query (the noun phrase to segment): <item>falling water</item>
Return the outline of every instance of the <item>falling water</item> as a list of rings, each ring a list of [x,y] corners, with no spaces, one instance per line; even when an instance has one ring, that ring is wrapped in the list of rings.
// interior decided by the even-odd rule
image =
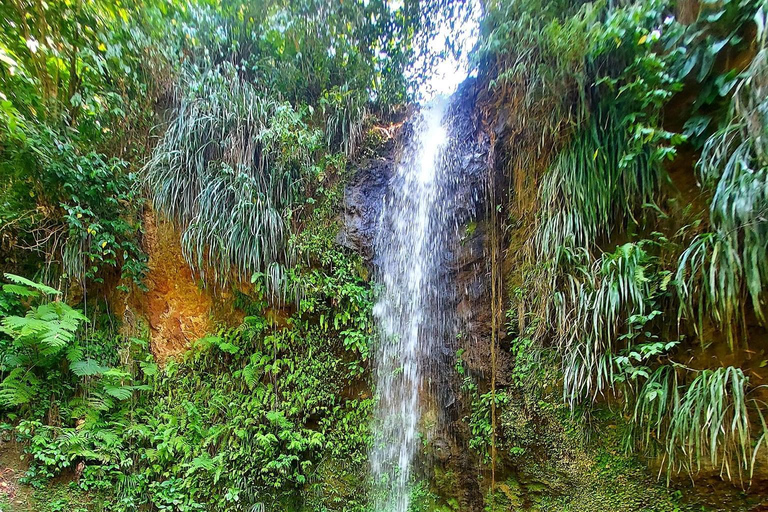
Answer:
[[[452,226],[449,214],[447,184],[451,182],[446,155],[449,145],[449,130],[445,125],[445,101],[436,101],[422,110],[414,124],[413,133],[406,145],[402,158],[385,197],[378,233],[375,244],[378,261],[378,279],[383,285],[383,291],[374,309],[381,333],[376,353],[376,383],[379,396],[374,427],[376,439],[370,455],[374,481],[378,488],[374,498],[377,512],[406,512],[409,504],[409,485],[412,463],[419,444],[418,431],[421,412],[426,399],[428,364],[434,351],[445,337],[446,321],[442,305],[440,269]]]

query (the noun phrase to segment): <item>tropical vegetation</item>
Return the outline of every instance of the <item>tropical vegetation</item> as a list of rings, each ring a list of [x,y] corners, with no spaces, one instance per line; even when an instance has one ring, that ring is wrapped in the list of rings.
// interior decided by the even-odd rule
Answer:
[[[371,511],[368,459],[376,394],[370,379],[376,330],[372,312],[379,287],[370,274],[376,262],[340,242],[346,188],[354,177],[401,147],[391,134],[408,133],[407,122],[435,65],[450,53],[467,52],[454,37],[457,24],[478,23],[469,89],[481,136],[489,140],[486,212],[466,226],[467,236],[484,236],[483,307],[492,318],[478,350],[459,349],[449,379],[456,383],[458,412],[450,427],[467,446],[442,446],[423,436],[424,461],[413,484],[411,510],[718,510],[718,492],[736,494],[733,511],[762,499],[768,449],[766,302],[768,283],[768,4],[763,0],[483,0],[343,0],[220,0],[9,0],[0,4],[0,395],[0,510]],[[180,313],[176,335],[157,328],[177,306],[148,306],[171,296],[181,279],[194,294],[173,300],[210,305],[199,319]],[[445,452],[469,451],[473,463],[458,475]],[[715,475],[712,499],[690,486]],[[184,340],[181,347],[159,350],[164,335]],[[162,264],[174,267],[168,283],[156,275]],[[456,494],[460,484],[478,495]]]

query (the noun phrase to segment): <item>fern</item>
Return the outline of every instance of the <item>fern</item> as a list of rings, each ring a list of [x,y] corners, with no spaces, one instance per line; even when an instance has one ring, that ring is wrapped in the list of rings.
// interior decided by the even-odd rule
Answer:
[[[101,375],[105,373],[109,368],[102,366],[96,361],[92,359],[85,359],[87,360],[77,361],[70,365],[70,370],[78,376],[80,377]]]
[[[15,283],[15,286],[9,285],[4,285],[3,287],[4,291],[9,291],[10,293],[14,293],[26,296],[34,296],[36,291],[48,295],[60,295],[62,292],[43,284],[37,283],[21,276],[8,273],[4,273],[4,277],[13,283]]]
[[[126,386],[108,385],[108,384],[104,386],[104,392],[108,395],[120,401],[124,401],[130,399],[133,394],[133,386]]]
[[[22,285],[12,284],[5,284],[2,288],[4,292],[25,298],[38,297],[39,293],[35,290],[32,290],[27,287]],[[6,278],[8,275],[6,273]]]
[[[15,347],[30,358],[30,364],[46,366],[52,363],[51,359],[65,348],[74,345],[76,338],[76,333],[81,323],[87,319],[82,313],[63,302],[56,301],[30,308],[24,317],[13,315],[4,317],[0,323],[0,330],[10,336]],[[18,276],[8,277],[33,292],[40,291],[49,295],[57,295],[59,292],[44,285],[34,283]]]
[[[0,329],[14,339],[17,345],[26,347],[46,357],[55,355],[75,341],[75,334],[81,323],[87,319],[82,313],[61,302],[54,302],[31,308],[24,317],[14,316],[6,316],[0,324]]]
[[[201,469],[207,472],[213,471],[216,467],[218,463],[218,458],[211,458],[207,452],[203,452],[192,460],[188,465],[189,466],[186,473],[187,478],[189,476],[198,470]]]
[[[0,404],[8,408],[15,407],[29,403],[37,396],[40,380],[35,376],[33,372],[25,368],[13,368],[0,384]]]

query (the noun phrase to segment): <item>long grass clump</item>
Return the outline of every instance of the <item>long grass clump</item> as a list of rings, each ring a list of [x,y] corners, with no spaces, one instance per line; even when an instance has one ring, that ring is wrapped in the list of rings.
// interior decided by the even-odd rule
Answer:
[[[146,166],[146,179],[155,207],[182,227],[182,247],[186,259],[201,276],[222,284],[233,277],[232,266],[239,277],[268,272],[275,265],[290,265],[295,257],[289,243],[289,216],[312,169],[313,156],[321,144],[320,132],[308,128],[300,113],[289,104],[263,97],[254,86],[238,77],[236,70],[225,66],[207,71],[185,69],[181,94],[175,116]]]
[[[710,137],[705,144],[699,166],[702,183],[713,192],[710,213],[711,232],[698,236],[680,257],[678,267],[678,280],[683,313],[695,320],[700,333],[703,319],[709,317],[718,328],[726,332],[731,346],[745,336],[744,306],[750,301],[758,322],[765,325],[765,289],[768,284],[768,163],[768,48],[764,32],[758,42],[761,49],[735,88],[726,125]]]
[[[621,121],[622,114],[613,106],[600,108],[574,136],[573,140],[558,155],[542,181],[540,188],[540,197],[543,204],[543,212],[537,237],[537,244],[545,255],[553,255],[556,247],[566,244],[571,239],[577,246],[590,247],[609,236],[612,228],[633,218],[633,213],[645,203],[652,202],[660,179],[660,167],[651,164],[649,154],[640,154],[626,159],[630,135]]]
[[[561,267],[566,264],[562,259],[571,258],[571,267],[563,271],[556,286],[555,298],[553,311],[556,343],[563,357],[564,398],[572,405],[588,399],[594,399],[614,382],[614,357],[625,344],[620,341],[621,329],[633,315],[643,315],[648,313],[657,288],[655,281],[650,278],[655,261],[642,245],[629,243],[620,247],[613,253],[606,253],[589,267],[584,266],[584,261],[589,261],[585,249],[580,250],[586,255],[582,258],[575,257],[573,252],[560,250]],[[574,261],[580,269],[574,270]]]
[[[768,427],[765,421],[766,403],[750,396],[749,379],[741,369],[733,367],[699,370],[665,365],[660,367],[649,377],[636,396],[632,419],[635,427],[637,443],[644,449],[660,446],[663,450],[662,469],[666,468],[668,480],[675,473],[685,472],[693,476],[708,465],[719,470],[721,475],[733,481],[736,477],[741,481],[752,478],[757,457],[765,444]],[[689,383],[684,382],[687,375],[696,375]]]

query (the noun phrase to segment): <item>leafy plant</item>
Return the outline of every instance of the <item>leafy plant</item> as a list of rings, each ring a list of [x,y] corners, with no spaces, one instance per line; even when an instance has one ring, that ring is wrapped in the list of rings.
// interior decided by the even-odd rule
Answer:
[[[647,251],[655,245],[650,240],[635,244],[629,243],[617,248],[614,253],[606,253],[589,268],[584,266],[587,257],[586,252],[576,252],[576,257],[566,248],[561,249],[557,265],[563,269],[561,278],[555,284],[553,316],[558,347],[563,356],[564,396],[572,405],[588,397],[594,398],[606,388],[612,386],[615,378],[613,356],[638,342],[632,332],[659,314],[652,308],[666,292],[672,276],[669,272],[660,271],[657,258]],[[627,335],[620,334],[623,325],[629,326]]]
[[[122,273],[124,290],[134,284],[142,286],[146,258],[139,246],[138,196],[128,165],[152,112],[145,107],[158,88],[149,68],[161,70],[164,57],[155,48],[169,48],[164,44],[152,44],[148,36],[157,21],[156,3],[116,5],[112,2],[36,3],[25,0],[16,0],[0,5],[0,17],[7,28],[0,37],[0,113],[0,204],[0,226],[4,239],[12,242],[2,247],[2,256],[12,270],[11,262],[39,257],[46,268],[48,282],[70,277],[80,288],[99,281],[113,268]]]
[[[291,265],[296,259],[288,245],[289,231],[288,218],[310,169],[313,156],[319,145],[319,133],[307,128],[301,115],[288,104],[262,97],[255,87],[237,77],[235,68],[226,67],[200,73],[188,69],[184,76],[188,92],[183,95],[174,120],[146,167],[147,179],[156,207],[183,227],[182,244],[186,258],[204,278],[208,270],[213,281],[223,283],[231,279],[233,266],[242,276],[258,272],[274,274],[273,265]],[[279,275],[275,275],[275,291],[280,291],[283,284]]]
[[[749,397],[748,379],[739,368],[723,367],[712,370],[697,370],[683,369],[683,373],[696,376],[688,384],[681,380],[679,368],[669,365],[659,367],[647,380],[637,394],[633,416],[636,427],[642,434],[637,441],[646,449],[658,442],[664,447],[663,463],[668,471],[668,478],[673,471],[679,472],[683,470],[691,474],[700,472],[703,464],[710,464],[731,480],[738,476],[739,480],[752,478],[755,462],[768,434],[765,418],[766,406],[762,401]],[[760,419],[756,433],[749,416],[754,414]]]
[[[87,319],[83,314],[60,301],[53,301],[30,308],[24,317],[11,315],[3,317],[0,326],[0,331],[11,339],[3,343],[6,348],[2,362],[2,371],[5,375],[0,385],[0,405],[8,408],[30,403],[39,393],[44,372],[59,362],[62,353],[73,359],[79,355],[75,336],[80,324]],[[3,286],[3,291],[24,297],[34,297],[59,295],[58,291],[44,285],[32,282],[24,278],[10,274],[4,274],[13,284]]]
[[[768,245],[768,224],[765,220],[768,209],[768,201],[764,192],[768,184],[768,155],[764,143],[768,119],[765,115],[768,90],[768,66],[765,31],[759,27],[757,43],[760,49],[749,67],[737,82],[725,126],[710,137],[705,144],[699,166],[702,183],[713,191],[709,220],[714,232],[698,235],[680,257],[677,273],[683,313],[696,320],[698,331],[702,334],[702,322],[708,317],[725,332],[732,347],[744,338],[744,304],[750,300],[757,319],[764,324],[764,290],[768,281],[768,261],[765,256]],[[765,20],[765,9],[759,9],[755,19]]]

